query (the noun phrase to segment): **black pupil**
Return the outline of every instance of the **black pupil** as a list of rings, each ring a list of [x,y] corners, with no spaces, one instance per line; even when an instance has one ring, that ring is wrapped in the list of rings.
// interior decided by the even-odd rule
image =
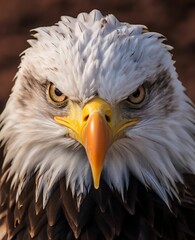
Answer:
[[[57,88],[55,88],[55,93],[57,96],[61,96],[62,94],[62,92]]]
[[[135,98],[136,98],[140,96],[140,90],[138,89],[131,95]]]

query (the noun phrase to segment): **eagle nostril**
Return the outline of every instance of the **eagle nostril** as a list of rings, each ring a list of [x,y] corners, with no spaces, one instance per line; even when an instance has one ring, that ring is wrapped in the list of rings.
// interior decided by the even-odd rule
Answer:
[[[83,119],[83,120],[85,123],[88,119],[89,118],[89,114],[87,114]]]
[[[110,118],[106,113],[105,118],[108,123],[112,120]]]

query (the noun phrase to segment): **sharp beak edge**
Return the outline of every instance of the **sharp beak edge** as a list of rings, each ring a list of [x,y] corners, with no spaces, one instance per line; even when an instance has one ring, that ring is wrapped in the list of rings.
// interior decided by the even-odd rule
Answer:
[[[83,144],[86,150],[87,155],[88,157],[92,172],[94,184],[94,186],[97,190],[99,187],[100,179],[104,161],[106,156],[106,154],[111,142],[111,135],[109,127],[105,120],[99,112],[94,112],[89,118],[89,119],[86,125],[83,130]]]

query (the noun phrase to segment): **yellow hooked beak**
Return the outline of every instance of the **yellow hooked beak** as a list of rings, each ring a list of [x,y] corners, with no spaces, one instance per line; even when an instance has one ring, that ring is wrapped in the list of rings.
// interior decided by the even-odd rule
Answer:
[[[82,110],[76,103],[71,103],[70,110],[68,116],[55,116],[54,119],[59,123],[69,128],[69,135],[73,138],[80,142],[84,147],[86,151],[91,168],[93,177],[94,186],[97,190],[99,187],[100,179],[104,161],[108,150],[112,143],[121,132],[125,128],[129,126],[135,125],[139,119],[135,118],[128,120],[121,120],[117,111],[112,108],[108,103],[103,100],[99,98],[94,98],[85,105]]]

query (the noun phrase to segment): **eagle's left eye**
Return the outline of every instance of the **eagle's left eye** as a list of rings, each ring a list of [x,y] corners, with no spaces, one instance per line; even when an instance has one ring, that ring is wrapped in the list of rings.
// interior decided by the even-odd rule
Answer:
[[[144,101],[146,93],[145,88],[143,85],[139,87],[128,97],[128,101],[133,104],[136,105],[140,104]]]
[[[60,105],[64,103],[67,98],[61,91],[57,88],[56,87],[53,83],[49,83],[48,90],[48,94],[50,99],[53,103],[59,105],[60,103]]]

